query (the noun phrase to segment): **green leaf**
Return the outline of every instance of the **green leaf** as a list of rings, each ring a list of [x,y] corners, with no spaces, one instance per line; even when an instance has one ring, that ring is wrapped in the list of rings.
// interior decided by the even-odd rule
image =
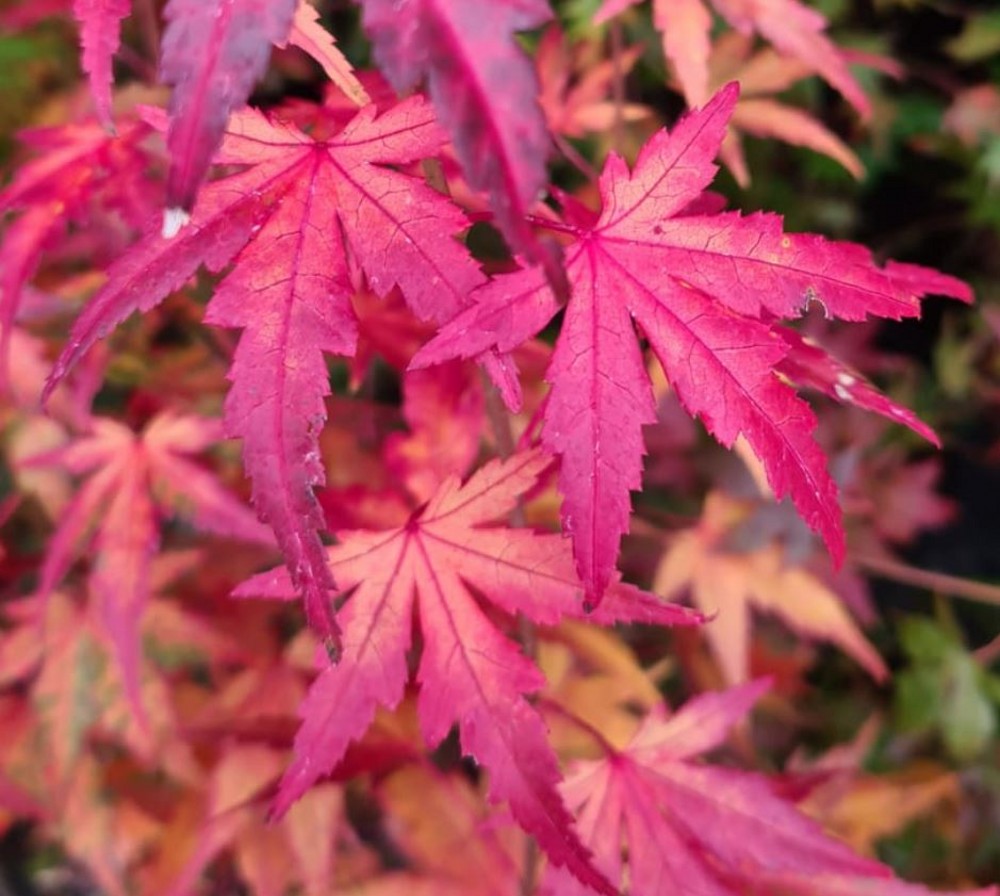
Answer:
[[[970,17],[959,35],[946,43],[945,48],[956,59],[963,62],[973,62],[987,59],[1000,51],[1000,12],[992,12],[981,16]]]
[[[896,683],[894,713],[897,727],[906,732],[921,732],[934,729],[941,714],[942,693],[940,676],[936,670],[924,666],[912,668],[899,673],[896,677]]]
[[[900,637],[903,649],[914,664],[937,664],[943,662],[949,653],[957,646],[955,640],[934,620],[923,617],[908,617],[900,624]]]
[[[971,656],[964,652],[954,651],[948,657],[942,670],[944,699],[942,703],[941,722],[941,731],[946,748],[953,758],[961,762],[971,761],[982,753],[995,735],[997,727],[996,711],[985,691],[981,680],[980,669]]]

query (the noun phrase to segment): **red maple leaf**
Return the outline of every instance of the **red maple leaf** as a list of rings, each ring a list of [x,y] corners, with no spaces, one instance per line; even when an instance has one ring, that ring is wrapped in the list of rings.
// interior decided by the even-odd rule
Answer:
[[[514,40],[514,32],[535,28],[552,17],[547,0],[492,0],[488,3],[471,3],[466,0],[362,0],[365,26],[372,39],[379,66],[397,90],[408,90],[427,77],[429,92],[443,124],[449,129],[466,177],[473,188],[488,192],[500,227],[518,250],[533,255],[534,237],[525,223],[525,213],[545,184],[549,135],[538,100],[539,88],[533,64]]]
[[[672,896],[677,893],[696,893],[700,896],[883,896],[932,896],[927,888],[898,881],[887,866],[855,854],[847,845],[835,840],[780,796],[763,777],[752,773],[693,761],[697,756],[721,745],[729,729],[744,717],[767,686],[767,681],[695,697],[669,719],[656,712],[647,717],[627,746],[620,751],[604,741],[605,758],[580,763],[561,789],[575,813],[581,840],[594,851],[597,865],[613,882],[629,880],[629,892],[646,896]],[[549,872],[543,885],[551,896],[582,896],[590,891],[558,868]],[[966,896],[996,896],[996,887],[971,892]]]
[[[234,260],[234,268],[213,295],[205,321],[244,330],[229,375],[232,385],[225,406],[226,433],[243,439],[244,459],[259,516],[273,528],[299,589],[303,592],[309,622],[335,646],[336,628],[328,601],[332,583],[318,532],[324,526],[311,489],[324,480],[317,444],[326,415],[323,401],[330,388],[323,352],[352,356],[357,343],[357,326],[351,303],[357,266],[363,271],[372,290],[383,296],[398,284],[409,307],[421,318],[445,321],[466,305],[471,290],[486,281],[477,264],[453,235],[469,225],[462,211],[420,180],[384,166],[404,164],[434,154],[445,141],[428,104],[414,96],[376,118],[374,105],[366,107],[336,136],[321,141],[251,110],[235,114],[218,156],[219,161],[249,168],[203,188],[189,226],[172,239],[153,231],[110,268],[107,283],[80,315],[49,382],[53,385],[96,339],[135,310],[148,310],[188,280],[202,264],[217,272]],[[491,374],[501,379],[506,362],[486,357]]]
[[[64,512],[53,535],[40,573],[39,594],[47,597],[69,571],[75,559],[93,545],[89,582],[95,616],[115,649],[127,693],[135,708],[141,712],[139,696],[140,620],[150,594],[150,565],[159,545],[160,516],[187,516],[199,529],[270,545],[269,532],[260,525],[248,508],[222,488],[216,478],[184,456],[205,450],[219,437],[218,423],[201,418],[163,413],[152,420],[140,435],[109,419],[95,419],[92,433],[62,448],[25,461],[25,465],[41,466],[58,465],[77,475],[89,475]]]
[[[936,292],[970,300],[970,290],[958,280],[914,266],[891,263],[880,270],[862,246],[827,241],[820,236],[783,234],[778,215],[690,214],[717,170],[713,164],[739,91],[734,83],[720,92],[707,107],[682,119],[670,134],[662,130],[647,143],[631,174],[620,157],[610,156],[599,184],[604,208],[595,222],[557,225],[576,236],[566,250],[567,275],[573,289],[547,378],[553,384],[545,413],[544,444],[561,458],[562,515],[590,601],[596,604],[614,570],[620,538],[629,523],[629,490],[639,487],[643,451],[642,426],[655,421],[655,408],[635,330],[637,324],[689,414],[700,416],[716,438],[728,448],[742,433],[762,462],[776,496],[790,496],[807,523],[824,537],[835,559],[843,557],[844,539],[836,489],[812,433],[816,420],[811,410],[774,371],[792,350],[773,319],[799,316],[811,300],[821,303],[829,316],[862,321],[868,314],[896,319],[919,315],[919,293]],[[416,367],[492,349],[508,351],[541,330],[560,307],[538,271],[525,270],[496,278],[476,293],[477,302],[447,326],[413,359]]]
[[[340,614],[345,634],[342,660],[322,670],[300,710],[303,722],[295,742],[295,759],[284,776],[275,807],[279,814],[341,760],[350,742],[365,733],[378,706],[396,707],[404,693],[415,609],[424,638],[417,679],[420,685],[419,711],[425,740],[436,746],[456,723],[464,751],[490,771],[490,798],[508,801],[516,820],[537,838],[552,860],[603,892],[614,892],[591,867],[587,853],[567,830],[569,818],[555,791],[560,772],[540,717],[523,696],[541,688],[545,680],[538,669],[486,614],[469,587],[499,611],[549,625],[566,616],[580,616],[579,586],[566,543],[559,535],[488,525],[512,512],[518,496],[534,486],[551,459],[537,450],[485,465],[464,485],[451,476],[405,527],[384,531],[339,533],[340,544],[328,550],[333,577],[350,593]],[[691,623],[699,619],[630,586],[614,583],[597,619],[606,622],[631,620],[662,624]],[[285,569],[256,577],[238,588],[236,596],[294,596]]]

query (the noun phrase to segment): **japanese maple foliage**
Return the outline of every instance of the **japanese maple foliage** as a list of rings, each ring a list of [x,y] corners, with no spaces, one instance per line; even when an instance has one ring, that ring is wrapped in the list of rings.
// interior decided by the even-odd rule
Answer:
[[[95,419],[92,432],[53,452],[27,459],[25,466],[58,466],[76,475],[90,475],[66,509],[40,570],[39,597],[45,600],[66,575],[75,559],[91,544],[92,565],[89,581],[95,615],[115,649],[127,695],[139,713],[140,620],[149,598],[150,565],[156,552],[161,517],[178,513],[188,516],[202,530],[270,545],[270,532],[211,476],[184,456],[203,450],[219,437],[216,422],[164,413],[149,422],[140,437],[115,421]]]
[[[341,587],[353,592],[343,608],[344,652],[339,662],[322,672],[302,707],[303,726],[296,738],[296,759],[286,774],[275,806],[280,813],[341,759],[350,741],[365,732],[378,705],[396,706],[403,694],[413,612],[417,609],[423,640],[419,671],[421,724],[425,740],[436,746],[456,723],[463,749],[490,771],[490,798],[508,801],[515,817],[539,842],[551,859],[601,891],[614,891],[591,870],[585,852],[568,832],[566,815],[554,791],[559,774],[540,719],[523,697],[542,688],[544,678],[481,610],[468,587],[511,616],[521,613],[538,623],[552,624],[564,616],[584,616],[566,542],[554,535],[486,525],[511,513],[517,497],[532,487],[550,461],[544,453],[536,451],[484,466],[463,486],[448,479],[404,528],[380,532],[339,533],[340,545],[329,550],[330,568]],[[694,623],[697,618],[624,584],[618,584],[593,619],[604,622],[635,621],[664,624]],[[281,572],[247,582],[236,594],[295,598]]]
[[[779,498],[789,494],[806,521],[824,537],[835,559],[843,555],[844,541],[834,484],[811,434],[816,422],[810,408],[773,374],[788,352],[772,319],[799,316],[812,300],[821,303],[828,316],[860,321],[871,315],[898,319],[919,314],[919,295],[932,291],[968,300],[972,295],[962,282],[910,265],[877,266],[861,246],[832,243],[816,236],[783,234],[778,216],[699,213],[697,205],[717,170],[711,161],[717,154],[738,93],[735,83],[720,92],[707,107],[684,118],[670,134],[662,130],[646,145],[630,174],[621,158],[610,157],[601,179],[602,211],[595,221],[581,215],[560,226],[575,237],[566,254],[566,268],[573,290],[548,377],[552,387],[545,413],[544,444],[562,459],[563,527],[573,539],[578,568],[592,602],[598,603],[615,567],[619,542],[628,525],[629,491],[640,486],[643,426],[656,418],[633,322],[637,323],[685,407],[728,447],[742,434],[765,467],[770,485]],[[542,329],[559,309],[558,301],[539,272],[531,269],[497,277],[475,293],[475,304],[446,326],[413,360],[418,366],[493,349],[507,352]]]
[[[467,251],[449,236],[465,224],[460,211],[418,180],[383,167],[386,163],[403,163],[432,154],[444,139],[426,102],[414,97],[377,118],[372,106],[359,113],[336,137],[320,141],[249,110],[233,118],[218,159],[248,168],[205,188],[188,226],[173,239],[154,229],[109,271],[108,281],[77,321],[68,347],[55,366],[53,384],[99,336],[139,307],[147,310],[184,282],[203,264],[215,271],[236,262],[207,309],[206,322],[244,329],[229,375],[234,384],[227,400],[225,422],[229,434],[243,438],[247,471],[254,484],[254,501],[262,518],[273,527],[305,599],[309,619],[322,634],[333,639],[337,629],[330,614],[329,591],[334,586],[323,563],[317,530],[322,527],[311,489],[323,481],[315,449],[325,415],[323,399],[329,390],[323,353],[353,355],[356,343],[351,263],[360,265],[371,288],[383,295],[397,284],[418,316],[443,321],[455,315],[484,277]]]
[[[137,223],[159,212],[157,194],[149,190],[142,176],[147,161],[141,145],[148,132],[143,122],[133,121],[121,126],[114,137],[97,123],[92,121],[38,129],[22,134],[22,140],[36,149],[40,157],[22,167],[0,195],[0,212],[17,212],[17,218],[6,228],[0,254],[0,377],[7,375],[7,356],[12,329],[28,283],[46,249],[51,249],[70,224],[100,209],[113,208],[130,223]]]
[[[471,186],[489,192],[500,226],[518,249],[531,253],[534,241],[524,217],[528,209],[543,187],[549,138],[538,100],[538,82],[530,61],[514,42],[514,32],[538,27],[552,16],[546,0],[507,0],[475,5],[461,0],[410,0],[402,4],[384,0],[363,0],[364,21],[383,71],[398,90],[408,89],[427,77],[429,91],[443,123],[449,128]]]
[[[109,893],[393,893],[846,896],[929,893],[828,835],[795,806],[816,779],[781,781],[732,764],[778,766],[748,715],[768,687],[752,680],[770,662],[776,680],[759,716],[796,725],[814,639],[836,645],[881,684],[891,672],[862,629],[874,616],[851,560],[858,532],[884,552],[948,518],[952,507],[933,492],[938,467],[878,443],[890,428],[939,444],[933,429],[872,381],[884,373],[853,346],[800,320],[813,305],[830,321],[917,318],[925,295],[972,300],[963,281],[911,263],[879,262],[861,245],[785,231],[780,215],[729,211],[710,189],[721,158],[744,184],[751,173],[738,130],[824,152],[860,177],[859,155],[816,112],[772,96],[816,72],[864,117],[872,107],[822,16],[804,0],[654,0],[645,36],[626,48],[618,21],[637,0],[607,0],[587,22],[576,4],[528,0],[357,0],[357,25],[330,31],[327,4],[295,0],[168,0],[135,5],[145,47],[135,49],[126,0],[66,0],[44,9],[76,18],[87,91],[78,91],[21,136],[28,155],[0,193],[0,353],[11,366],[0,404],[12,497],[0,496],[0,619],[0,831],[25,818]],[[689,111],[672,117],[628,91],[647,46],[660,46]],[[770,655],[750,608],[775,612],[800,653]],[[723,474],[716,453],[698,448],[695,420],[739,459]],[[672,492],[693,511],[679,523],[659,507]],[[649,451],[648,503],[631,509]],[[690,692],[673,716],[662,701],[667,688]],[[732,743],[729,767],[703,760]],[[799,391],[826,401],[819,416]]]
[[[170,236],[194,205],[197,190],[204,178],[230,113],[243,105],[268,62],[271,43],[284,42],[291,27],[297,0],[172,0],[164,10],[168,24],[162,41],[161,81],[172,86],[168,143],[172,154],[167,183],[167,208],[162,229]]]
[[[668,596],[688,591],[695,604],[706,613],[718,615],[705,630],[727,683],[735,684],[747,680],[749,668],[749,613],[751,605],[776,614],[804,636],[831,640],[880,680],[888,674],[882,659],[857,627],[841,599],[808,571],[786,564],[779,546],[771,544],[753,552],[727,552],[724,546],[727,535],[751,515],[751,509],[719,494],[708,494],[703,518],[695,529],[679,534],[662,557],[653,582],[657,592]]]
[[[690,701],[671,717],[652,712],[622,750],[605,743],[605,758],[581,763],[562,785],[565,797],[576,813],[582,840],[595,851],[599,867],[614,881],[629,881],[629,892],[658,896],[686,892],[715,896],[734,893],[841,896],[883,893],[887,896],[914,896],[927,890],[895,880],[889,867],[861,857],[823,833],[819,826],[794,810],[761,778],[745,772],[691,762],[699,755],[721,745],[728,729],[743,717],[768,684],[760,681],[721,693],[705,694]],[[588,891],[556,869],[548,876],[549,891],[563,895]],[[628,871],[622,860],[624,843]],[[984,896],[994,888],[977,891]]]
[[[799,60],[811,70],[820,74],[834,87],[864,116],[870,114],[870,103],[860,85],[849,70],[847,54],[831,42],[824,32],[828,23],[823,15],[798,0],[712,0],[711,4],[736,31],[746,34],[756,32],[762,35],[780,51]],[[691,105],[701,105],[708,100],[708,65],[711,46],[710,37],[713,21],[706,0],[652,0],[656,27],[663,32],[663,52],[676,68],[685,95]],[[635,4],[637,0],[605,0],[596,16],[598,21],[604,21]]]
[[[131,12],[131,3],[127,0],[74,0],[73,13],[81,28],[82,64],[90,79],[98,118],[107,127],[112,127],[111,101],[113,77],[112,60],[120,45],[120,22]]]

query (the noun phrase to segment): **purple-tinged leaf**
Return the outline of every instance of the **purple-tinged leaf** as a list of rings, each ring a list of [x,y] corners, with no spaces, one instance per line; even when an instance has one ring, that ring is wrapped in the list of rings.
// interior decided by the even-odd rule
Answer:
[[[546,0],[492,0],[486,3],[451,0],[362,0],[365,26],[374,44],[376,59],[397,90],[408,90],[425,78],[439,117],[450,133],[470,185],[488,193],[500,227],[516,249],[539,261],[542,255],[523,217],[545,184],[549,137],[538,99],[539,87],[532,63],[515,42],[514,32],[535,28],[552,17]]]
[[[170,103],[170,123],[167,138],[171,159],[167,183],[167,210],[164,220],[164,235],[173,236],[195,206],[195,199],[231,113],[243,106],[268,63],[272,45],[285,43],[292,25],[297,0],[169,0],[164,13],[167,23],[162,42],[161,79],[173,88]]]

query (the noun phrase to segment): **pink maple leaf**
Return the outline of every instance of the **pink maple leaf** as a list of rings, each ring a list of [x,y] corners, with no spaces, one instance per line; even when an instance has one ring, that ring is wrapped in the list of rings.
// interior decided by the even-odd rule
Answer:
[[[664,54],[674,67],[686,98],[691,105],[701,105],[709,98],[709,76],[708,63],[711,50],[712,16],[702,0],[653,0],[653,19],[655,27],[661,32]],[[606,22],[640,0],[605,0],[595,15],[594,21],[598,24]]]
[[[208,305],[206,322],[244,330],[228,376],[233,383],[225,404],[225,432],[241,439],[257,513],[273,528],[313,625],[335,647],[336,626],[328,600],[333,586],[318,533],[324,526],[311,489],[325,480],[317,446],[330,384],[323,353],[354,355],[358,329],[351,305],[355,267],[359,265],[373,291],[384,296],[398,284],[410,309],[420,317],[441,322],[452,318],[467,303],[470,290],[486,281],[477,264],[453,235],[469,225],[461,210],[419,179],[388,168],[433,155],[445,141],[428,104],[414,96],[376,118],[374,105],[362,110],[335,136],[321,142],[249,109],[234,116],[217,158],[226,164],[247,166],[239,173],[204,187],[187,229],[170,239],[153,230],[108,270],[108,280],[79,317],[49,381],[53,385],[96,339],[135,310],[148,310],[186,282],[203,263],[213,272],[235,263]],[[484,359],[494,377],[505,374],[505,362],[490,355]]]
[[[794,145],[806,147],[834,159],[856,178],[861,178],[864,166],[848,145],[819,121],[802,109],[777,101],[773,96],[788,89],[812,73],[807,64],[800,59],[784,55],[769,47],[754,51],[754,35],[732,31],[724,34],[714,43],[708,65],[710,87],[713,91],[734,80],[741,84],[741,97],[730,122],[730,129],[719,155],[739,184],[745,187],[751,182],[742,142],[742,133],[764,138],[774,138]],[[691,97],[687,95],[689,105],[702,105]]]
[[[308,0],[299,0],[287,42],[304,51],[320,64],[328,77],[348,98],[358,106],[367,105],[371,100],[366,90],[354,73],[353,67],[336,45],[333,35],[323,27],[319,20],[317,11]]]
[[[167,23],[162,42],[160,78],[173,88],[170,103],[170,123],[167,140],[171,155],[167,184],[167,208],[162,229],[170,236],[186,221],[231,113],[244,105],[256,80],[264,73],[273,43],[284,44],[291,29],[297,0],[169,0],[164,12]]]
[[[703,896],[860,896],[877,893],[886,896],[933,896],[927,888],[898,881],[888,867],[853,853],[848,846],[826,835],[817,823],[800,813],[757,774],[695,762],[698,755],[722,745],[729,728],[742,719],[768,685],[758,682],[693,698],[670,719],[657,711],[648,716],[624,750],[605,743],[605,758],[580,763],[561,788],[568,804],[576,811],[579,836],[594,852],[597,865],[613,882],[630,881],[629,892],[651,896],[696,893]],[[544,885],[552,896],[581,896],[591,891],[556,868],[548,873]],[[969,896],[996,896],[993,887],[965,894]]]
[[[129,699],[141,716],[142,706],[139,698],[140,620],[150,593],[151,562],[158,548],[161,517],[178,515],[187,518],[201,530],[269,545],[271,536],[247,507],[222,488],[215,477],[185,456],[206,450],[221,435],[216,421],[165,413],[153,418],[140,435],[109,419],[95,419],[92,433],[56,450],[22,462],[31,466],[61,466],[74,474],[88,476],[66,508],[53,535],[40,573],[39,594],[46,598],[70,570],[74,560],[91,546],[92,558],[89,581],[95,616],[113,645]]]
[[[10,335],[25,289],[46,249],[62,235],[68,223],[80,218],[99,197],[105,207],[119,210],[130,223],[145,211],[148,188],[143,178],[148,161],[140,142],[150,133],[143,123],[133,121],[123,126],[116,136],[93,123],[31,129],[19,133],[20,141],[40,154],[19,168],[13,179],[0,194],[0,217],[12,213],[17,215],[5,228],[0,245],[0,382],[5,378]]]
[[[553,384],[546,409],[542,443],[561,458],[562,517],[590,603],[597,603],[614,570],[620,538],[629,524],[629,490],[639,487],[643,451],[642,426],[655,421],[655,408],[636,334],[636,322],[688,413],[699,416],[713,435],[728,448],[742,433],[762,462],[775,495],[790,496],[807,523],[824,537],[835,560],[843,557],[844,541],[836,488],[812,434],[816,420],[811,410],[775,372],[791,348],[772,321],[800,315],[811,300],[822,303],[828,315],[856,321],[872,315],[896,319],[919,315],[919,293],[933,291],[969,300],[972,294],[962,282],[915,266],[892,263],[878,269],[865,248],[812,235],[784,235],[778,215],[688,214],[718,170],[713,164],[739,91],[734,83],[718,93],[707,107],[682,119],[670,134],[662,130],[645,145],[631,174],[620,157],[610,156],[599,183],[604,210],[592,225],[579,222],[557,225],[576,236],[566,250],[566,271],[573,291],[546,379]],[[560,306],[538,271],[526,270],[497,277],[473,297],[479,300],[446,327],[413,359],[416,367],[492,349],[507,352],[543,328]]]
[[[379,65],[397,90],[407,90],[426,77],[431,97],[443,124],[449,129],[470,186],[488,192],[500,227],[518,250],[536,257],[535,240],[523,217],[545,184],[549,137],[538,99],[539,87],[532,62],[514,41],[514,32],[534,28],[552,17],[547,0],[493,0],[487,3],[445,0],[362,0],[365,27],[371,36]]]
[[[453,362],[434,371],[407,371],[403,377],[403,415],[412,432],[392,434],[387,440],[384,450],[386,464],[395,479],[406,485],[408,491],[420,502],[428,499],[449,475],[465,475],[478,456],[485,419],[483,390],[476,366],[467,363]]]
[[[511,513],[518,497],[534,485],[551,460],[538,449],[485,465],[464,485],[451,476],[403,528],[337,534],[341,544],[328,549],[333,575],[349,595],[340,613],[344,630],[343,660],[322,670],[300,710],[303,721],[295,742],[295,759],[285,775],[275,805],[279,814],[341,760],[350,743],[366,731],[378,706],[396,707],[404,693],[414,611],[424,637],[417,679],[420,685],[419,712],[425,739],[436,746],[457,722],[463,749],[490,771],[490,798],[508,801],[516,820],[539,841],[552,860],[602,892],[614,892],[591,867],[587,853],[567,830],[568,817],[555,791],[560,772],[540,717],[523,697],[544,685],[540,671],[484,612],[469,586],[497,609],[511,615],[520,613],[541,624],[553,624],[564,616],[580,616],[579,585],[565,541],[559,536],[489,524]],[[598,620],[689,624],[700,619],[630,586],[613,584]],[[235,591],[236,596],[293,597],[286,571],[280,570],[253,578]]]
[[[111,88],[113,80],[112,60],[120,45],[120,22],[131,12],[131,0],[73,0],[73,13],[79,25],[82,48],[82,66],[89,77],[98,120],[108,129],[113,129],[111,114]]]
[[[267,65],[272,43],[282,47],[291,42],[315,58],[333,82],[360,106],[368,102],[368,96],[330,34],[318,23],[316,10],[305,0],[170,0],[165,13],[168,23],[162,46],[161,78],[173,87],[169,143],[172,155],[167,194],[168,210],[163,229],[172,234],[186,219],[231,112],[242,106]],[[120,22],[131,12],[131,0],[73,0],[73,10],[81,31],[82,65],[89,76],[98,119],[107,129],[113,129],[111,114],[112,59],[120,44]]]
[[[881,415],[892,421],[903,424],[940,448],[940,442],[936,434],[911,411],[899,405],[880,392],[861,374],[830,354],[816,342],[790,329],[782,328],[776,331],[788,347],[788,352],[778,365],[780,372],[797,385],[812,388],[843,404],[851,404]]]
[[[848,68],[847,56],[824,34],[828,22],[823,15],[795,0],[710,0],[718,13],[735,29],[743,34],[759,33],[784,54],[799,60],[810,70],[819,74],[851,103],[863,117],[867,117],[871,110],[868,98]],[[684,94],[692,106],[705,104],[709,94],[709,58],[711,51],[712,18],[705,0],[653,0],[654,21],[658,30],[662,32],[664,53],[675,69]],[[634,4],[639,0],[605,0],[595,17],[596,23],[604,22]]]

